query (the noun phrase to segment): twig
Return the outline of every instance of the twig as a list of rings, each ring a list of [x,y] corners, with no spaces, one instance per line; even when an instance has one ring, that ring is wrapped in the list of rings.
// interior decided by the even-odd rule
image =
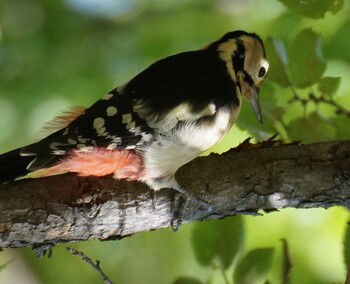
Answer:
[[[75,249],[71,247],[66,247],[67,251],[71,253],[71,254],[79,257],[88,264],[100,274],[105,284],[114,284],[102,270],[100,267],[100,261],[97,260],[95,264],[89,257],[88,257],[82,252],[78,251]]]
[[[350,111],[344,108],[338,104],[331,98],[327,98],[324,96],[323,95],[317,98],[314,94],[310,94],[310,99],[312,99],[316,104],[318,103],[322,103],[327,104],[333,106],[336,110],[336,114],[338,115],[342,114],[348,117],[350,117]]]
[[[350,269],[348,269],[345,282],[343,283],[346,284],[350,284]]]
[[[344,115],[350,118],[350,110],[348,110],[337,103],[331,98],[327,98],[326,96],[322,94],[319,96],[316,95],[312,88],[311,87],[310,92],[307,99],[302,98],[297,92],[293,86],[290,86],[293,95],[292,99],[289,100],[289,103],[298,102],[300,102],[304,109],[305,115],[306,113],[306,108],[308,104],[312,102],[313,103],[317,106],[321,103],[334,107],[337,115]]]
[[[291,282],[291,273],[292,267],[293,267],[289,250],[288,244],[286,239],[282,239],[282,248],[283,258],[282,277],[282,283],[285,284],[290,284]]]
[[[346,279],[345,280],[344,284],[350,284],[350,266],[347,271]]]
[[[230,283],[227,277],[224,266],[221,260],[219,260],[219,268],[225,284],[230,284]]]

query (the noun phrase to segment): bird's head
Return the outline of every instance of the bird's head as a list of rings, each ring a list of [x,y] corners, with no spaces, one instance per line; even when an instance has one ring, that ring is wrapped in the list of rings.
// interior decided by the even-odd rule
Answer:
[[[253,33],[249,33],[242,31],[236,31],[225,34],[216,44],[220,59],[224,61],[231,79],[236,83],[237,88],[237,93],[247,98],[249,101],[258,121],[262,124],[262,116],[259,99],[259,90],[268,72],[269,64],[266,58],[266,55],[263,43],[259,36]]]

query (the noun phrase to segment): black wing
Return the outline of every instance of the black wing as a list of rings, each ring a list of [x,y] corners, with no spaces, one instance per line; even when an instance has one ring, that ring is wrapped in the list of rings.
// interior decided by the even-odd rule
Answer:
[[[34,170],[50,165],[56,161],[56,156],[64,155],[73,149],[77,149],[81,151],[88,151],[96,147],[101,147],[109,149],[131,149],[141,147],[154,139],[154,134],[169,131],[182,121],[197,120],[204,116],[213,115],[218,107],[222,104],[234,103],[239,104],[236,93],[236,89],[234,84],[227,73],[225,63],[217,58],[217,53],[210,53],[204,50],[187,52],[168,57],[157,62],[135,77],[129,83],[122,87],[114,90],[98,101],[73,121],[65,128],[54,133],[40,141],[25,147],[21,151],[22,156],[36,156],[35,160],[30,164],[29,169]]]
[[[21,153],[22,156],[37,156],[30,166],[31,171],[53,164],[55,156],[62,156],[74,149],[82,151],[88,151],[96,147],[101,147],[111,149],[132,149],[150,142],[153,136],[153,130],[146,124],[145,120],[141,119],[133,109],[133,100],[132,96],[126,94],[122,94],[115,89],[87,109],[77,118],[66,127],[52,134],[40,141],[22,148]]]

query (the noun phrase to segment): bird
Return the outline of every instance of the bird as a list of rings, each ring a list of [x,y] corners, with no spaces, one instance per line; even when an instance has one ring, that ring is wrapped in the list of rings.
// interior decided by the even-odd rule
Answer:
[[[51,134],[39,141],[0,155],[0,183],[7,182],[24,177],[42,177],[66,173],[74,173],[80,176],[94,176],[98,177],[110,175],[117,179],[143,182],[156,191],[163,188],[171,188],[181,194],[187,194],[187,190],[176,181],[175,174],[180,167],[192,160],[221,140],[238,118],[244,97],[248,100],[258,121],[262,123],[262,114],[259,99],[259,91],[267,75],[269,66],[263,42],[257,34],[239,30],[228,32],[218,39],[200,49],[171,55],[154,63],[124,84],[114,89],[96,102],[90,108],[77,107],[57,117],[52,123],[54,129]]]

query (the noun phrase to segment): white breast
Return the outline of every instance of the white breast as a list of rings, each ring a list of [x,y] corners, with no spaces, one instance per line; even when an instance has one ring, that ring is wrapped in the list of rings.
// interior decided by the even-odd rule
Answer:
[[[181,127],[159,136],[157,140],[150,146],[146,149],[144,159],[144,165],[146,170],[145,179],[153,179],[167,176],[174,175],[178,168],[193,159],[218,142],[229,130],[239,114],[239,109],[233,109],[223,108],[218,110],[214,116],[209,119],[204,119],[200,124],[197,122],[189,122]]]

